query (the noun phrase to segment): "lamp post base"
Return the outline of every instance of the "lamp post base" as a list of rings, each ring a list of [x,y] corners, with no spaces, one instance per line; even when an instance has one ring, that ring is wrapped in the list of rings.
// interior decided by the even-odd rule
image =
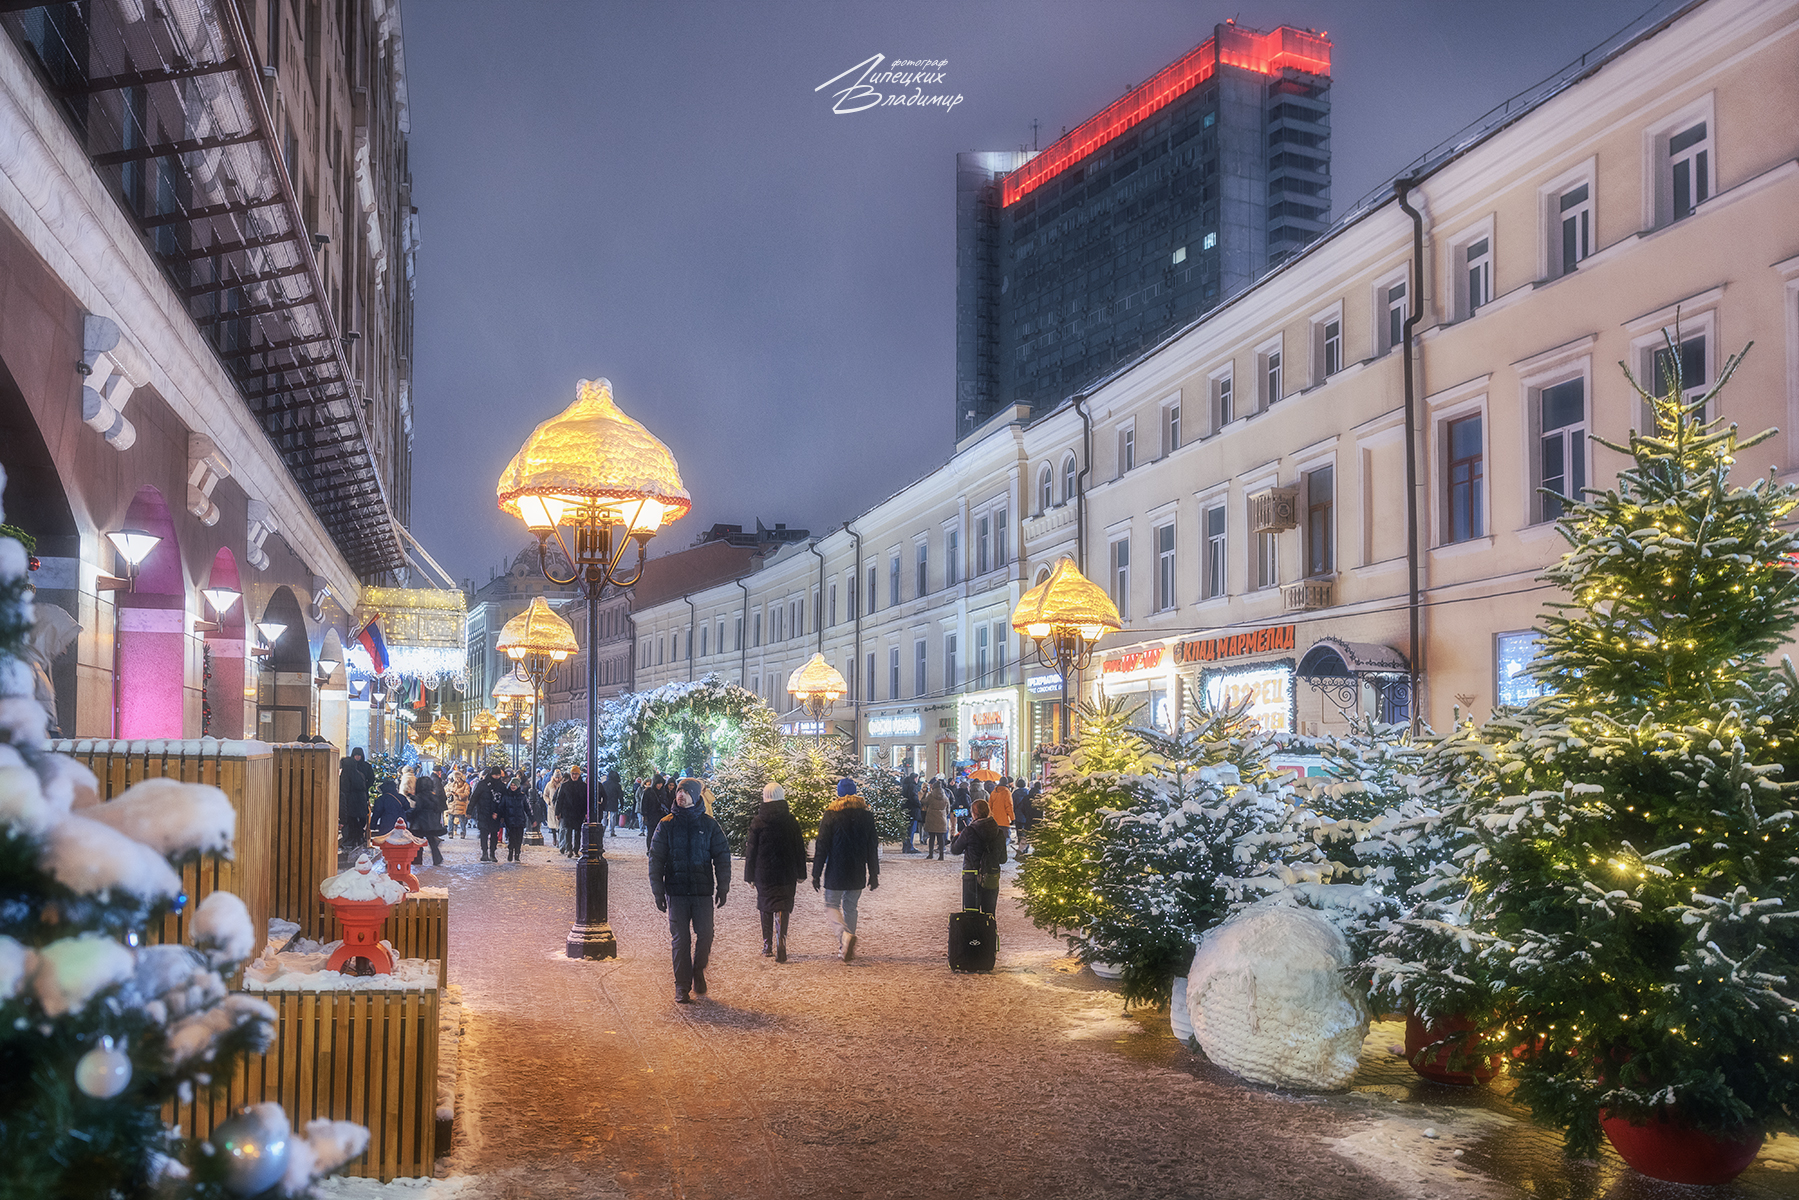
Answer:
[[[609,868],[603,856],[603,826],[589,821],[583,828],[583,853],[576,865],[576,919],[567,936],[566,955],[571,958],[603,959],[617,957],[618,947],[607,917],[608,876]]]

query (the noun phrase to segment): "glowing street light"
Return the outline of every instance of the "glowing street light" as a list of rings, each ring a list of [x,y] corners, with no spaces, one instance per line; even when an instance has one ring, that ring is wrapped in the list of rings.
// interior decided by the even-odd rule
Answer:
[[[1011,628],[1034,641],[1040,660],[1054,664],[1062,680],[1061,741],[1065,745],[1069,738],[1069,676],[1089,668],[1097,641],[1107,633],[1121,630],[1122,624],[1118,610],[1104,591],[1081,574],[1072,559],[1065,557],[1058,562],[1047,580],[1023,594],[1011,617]]]
[[[542,686],[555,667],[572,655],[578,648],[572,625],[551,610],[543,596],[537,596],[527,609],[507,622],[495,644],[496,649],[506,654],[515,663],[515,673],[521,672],[531,681],[533,713],[539,705]],[[537,743],[532,738],[532,786],[535,790],[538,773]]]
[[[575,402],[559,415],[539,425],[505,469],[496,487],[500,507],[523,521],[538,540],[540,563],[546,578],[561,585],[582,581],[586,602],[588,816],[583,831],[584,850],[576,868],[576,918],[567,940],[568,957],[616,957],[617,945],[607,919],[607,869],[603,855],[603,828],[597,821],[598,755],[599,602],[605,586],[628,587],[641,576],[647,542],[663,524],[683,517],[693,503],[681,481],[676,461],[665,445],[616,407],[607,379],[579,381]],[[547,547],[552,537],[574,570],[561,578],[549,566]],[[629,542],[637,543],[636,566],[623,574],[618,568]]]
[[[786,689],[815,722],[821,722],[831,707],[847,690],[847,684],[843,675],[827,661],[821,653],[815,653],[813,657],[790,675]]]
[[[106,536],[126,564],[126,579],[122,582],[115,579],[105,579],[97,581],[98,590],[115,590],[121,587],[128,591],[135,591],[135,580],[139,566],[162,540],[160,536],[138,529],[107,531]]]

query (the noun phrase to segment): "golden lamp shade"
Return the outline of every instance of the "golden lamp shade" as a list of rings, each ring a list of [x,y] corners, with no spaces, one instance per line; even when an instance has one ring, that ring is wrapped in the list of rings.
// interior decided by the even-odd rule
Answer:
[[[813,657],[789,676],[787,691],[802,701],[812,696],[823,696],[828,702],[833,702],[848,690],[844,676],[819,654],[815,653]]]
[[[576,400],[559,415],[538,425],[500,477],[497,487],[499,508],[523,520],[532,531],[546,531],[558,524],[565,510],[596,507],[607,509],[615,522],[629,525],[633,532],[649,532],[688,513],[692,500],[683,485],[675,459],[664,444],[615,405],[609,380],[580,380]]]
[[[516,661],[531,655],[541,655],[560,663],[578,650],[572,625],[552,610],[542,596],[537,596],[526,610],[506,622],[494,647]]]
[[[529,681],[517,679],[516,675],[508,673],[501,678],[492,691],[492,696],[497,703],[504,705],[532,705],[535,701],[535,694],[533,686]]]
[[[1119,631],[1122,625],[1118,610],[1104,591],[1081,574],[1072,559],[1064,557],[1057,563],[1048,579],[1025,593],[1012,614],[1011,625],[1016,631],[1034,639],[1049,637],[1057,627],[1076,630],[1086,642],[1096,641],[1106,633]]]
[[[438,738],[448,737],[456,732],[454,725],[446,718],[440,714],[434,719],[429,728],[430,734]]]

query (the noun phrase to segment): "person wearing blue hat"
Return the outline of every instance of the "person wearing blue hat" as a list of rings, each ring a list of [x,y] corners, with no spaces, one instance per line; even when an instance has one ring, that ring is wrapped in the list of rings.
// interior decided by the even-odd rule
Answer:
[[[820,822],[814,853],[812,883],[815,890],[823,890],[826,905],[838,930],[841,958],[846,963],[853,960],[857,941],[858,909],[862,891],[878,889],[879,861],[879,835],[874,815],[858,792],[854,779],[845,776],[837,786],[838,799],[827,808]]]

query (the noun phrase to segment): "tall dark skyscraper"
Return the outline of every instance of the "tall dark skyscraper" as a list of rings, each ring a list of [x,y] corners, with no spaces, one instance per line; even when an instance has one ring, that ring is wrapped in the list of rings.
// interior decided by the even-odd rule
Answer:
[[[1014,404],[1049,409],[1244,287],[1324,231],[1330,208],[1329,88],[1331,44],[1323,34],[1284,26],[1266,33],[1223,23],[1203,43],[1041,151],[974,152],[957,155],[957,438]]]

